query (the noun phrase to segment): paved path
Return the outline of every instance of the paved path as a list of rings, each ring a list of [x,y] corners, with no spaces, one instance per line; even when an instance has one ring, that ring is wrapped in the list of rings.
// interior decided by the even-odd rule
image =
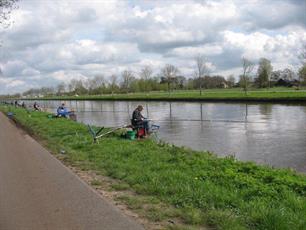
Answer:
[[[0,112],[0,230],[91,230],[95,229],[116,230],[135,230],[142,229],[141,226],[122,214],[118,209],[110,204],[92,189],[83,182],[74,174],[70,170],[64,166],[45,149],[34,140],[19,129]]]

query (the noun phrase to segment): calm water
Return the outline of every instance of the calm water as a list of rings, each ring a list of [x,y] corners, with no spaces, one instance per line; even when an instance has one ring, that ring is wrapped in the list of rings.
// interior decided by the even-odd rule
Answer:
[[[67,101],[66,105],[70,108],[76,111],[78,121],[88,124],[103,126],[117,126],[129,123],[130,117],[135,107],[139,104],[144,105],[143,115],[156,121],[154,122],[161,126],[159,133],[160,138],[170,143],[181,146],[186,146],[198,150],[207,150],[215,153],[221,156],[234,155],[239,159],[245,161],[254,161],[261,164],[267,164],[278,167],[289,167],[301,172],[306,172],[306,106],[294,105],[265,104],[223,103],[155,102],[132,102],[84,101]],[[41,106],[47,108],[51,111],[55,111],[60,102],[58,101],[39,101]]]

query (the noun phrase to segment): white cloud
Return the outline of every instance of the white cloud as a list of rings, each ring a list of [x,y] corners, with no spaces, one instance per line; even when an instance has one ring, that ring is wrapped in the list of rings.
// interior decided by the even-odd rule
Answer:
[[[262,0],[246,1],[239,0],[201,1],[196,0],[182,1],[141,1],[137,0],[129,1],[114,0],[110,1],[83,1],[65,0],[61,1],[41,0],[19,1],[19,10],[13,11],[12,18],[15,22],[9,29],[0,29],[0,36],[3,44],[1,48],[0,67],[2,72],[1,83],[6,87],[0,88],[0,94],[35,86],[54,85],[62,81],[66,82],[74,78],[85,79],[101,73],[107,76],[114,73],[119,74],[122,70],[127,69],[138,71],[145,65],[151,65],[157,74],[166,63],[174,64],[180,69],[182,74],[190,75],[193,71],[194,65],[194,56],[200,53],[206,56],[211,66],[212,73],[237,73],[240,66],[240,57],[245,56],[256,62],[259,58],[264,57],[271,59],[274,69],[290,67],[296,69],[298,65],[297,55],[300,45],[306,42],[306,29],[305,2],[302,7],[300,0],[289,0],[267,1]],[[25,82],[22,86],[18,81]]]
[[[67,71],[59,71],[52,73],[51,76],[49,76],[61,82],[68,83],[73,79],[79,80],[83,80],[84,81],[88,79],[88,77],[77,72]]]

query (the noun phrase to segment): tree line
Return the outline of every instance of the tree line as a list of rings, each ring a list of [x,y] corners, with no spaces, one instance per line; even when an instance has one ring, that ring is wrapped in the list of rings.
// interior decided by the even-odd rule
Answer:
[[[75,95],[92,95],[109,94],[128,93],[158,91],[168,91],[169,95],[173,90],[198,90],[201,95],[205,89],[229,88],[238,87],[243,88],[246,94],[249,88],[268,88],[277,86],[294,87],[298,88],[306,85],[306,46],[304,46],[300,56],[302,64],[297,74],[289,68],[281,70],[273,71],[273,67],[270,60],[262,57],[259,61],[257,70],[255,74],[253,72],[255,64],[246,58],[242,58],[242,72],[237,82],[235,77],[231,75],[226,78],[220,75],[210,75],[207,59],[200,55],[195,58],[195,66],[193,76],[189,78],[184,77],[178,68],[171,64],[167,64],[161,69],[159,73],[154,75],[152,67],[148,66],[143,67],[138,73],[130,70],[125,70],[119,75],[114,74],[108,77],[101,74],[85,80],[72,79],[68,84],[61,83],[55,87],[43,87],[35,89],[30,89],[21,94],[24,96],[61,96],[66,95],[70,96]]]

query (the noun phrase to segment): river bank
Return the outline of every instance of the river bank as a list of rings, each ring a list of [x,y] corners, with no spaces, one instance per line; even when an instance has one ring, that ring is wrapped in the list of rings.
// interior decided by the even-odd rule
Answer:
[[[221,89],[219,90],[203,90],[202,95],[199,94],[199,91],[192,90],[172,91],[171,93],[165,92],[134,93],[117,94],[95,95],[62,96],[39,97],[40,100],[103,100],[142,101],[191,101],[224,102],[263,102],[286,103],[306,103],[306,90],[292,90],[288,91],[276,89],[277,90],[257,90],[249,91],[246,96],[242,90],[233,89],[235,90],[227,89]],[[28,98],[34,100],[38,98]]]
[[[15,119],[30,132],[41,139],[55,154],[61,153],[62,160],[85,171],[94,171],[98,174],[116,179],[118,183],[112,189],[134,192],[137,196],[131,197],[127,195],[118,198],[127,203],[132,209],[142,211],[150,207],[144,215],[159,223],[171,218],[177,218],[183,224],[196,229],[207,226],[222,229],[303,229],[306,225],[305,217],[306,213],[306,177],[289,170],[273,169],[268,167],[237,161],[233,157],[219,158],[212,154],[204,152],[199,152],[166,144],[157,144],[150,140],[140,141],[129,141],[114,135],[101,140],[98,144],[93,144],[91,138],[85,125],[62,119],[49,119],[46,113],[30,112],[18,108],[1,106],[1,110],[15,112]],[[174,225],[170,223],[169,228],[176,229]],[[100,184],[99,180],[93,184]]]

